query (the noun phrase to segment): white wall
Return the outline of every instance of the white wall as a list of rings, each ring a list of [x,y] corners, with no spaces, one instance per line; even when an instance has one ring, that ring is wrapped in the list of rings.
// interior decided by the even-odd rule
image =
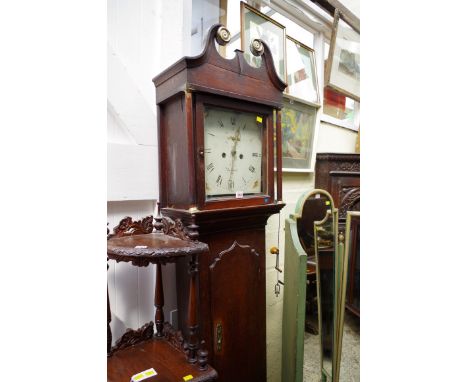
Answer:
[[[345,153],[354,153],[356,144],[357,132],[355,131],[329,124],[329,123],[322,122],[320,127],[318,139],[317,144],[317,152],[320,153],[326,152]]]
[[[137,328],[154,319],[153,299],[154,271],[154,266],[150,266],[143,268],[136,267],[122,262],[117,264],[115,261],[108,261],[109,266],[108,275],[108,286],[110,303],[112,314],[111,328],[114,342],[122,335],[126,328]],[[154,202],[150,201],[130,201],[125,202],[108,202],[108,216],[109,228],[112,232],[113,227],[117,226],[122,217],[129,216],[143,217],[152,214],[154,210]]]
[[[108,135],[108,210],[107,219],[111,231],[123,217],[128,216],[138,219],[154,214],[155,202],[158,198],[158,167],[155,92],[152,77],[190,51],[190,26],[191,4],[190,0],[108,0],[108,97],[107,101],[108,123],[107,127]],[[136,328],[154,319],[154,266],[138,268],[128,264],[109,261],[108,285],[112,316],[111,326],[114,343],[128,327]],[[165,293],[165,318],[170,321],[170,312],[176,309],[175,270],[172,264],[162,268]]]
[[[154,321],[154,299],[155,265],[150,265],[146,267],[136,267],[128,263],[109,261],[108,280],[109,297],[112,313],[111,329],[113,336],[113,342],[121,336],[127,328],[138,328],[150,321]],[[141,218],[153,214],[155,207],[155,201],[127,201],[123,202],[107,202],[109,229],[113,229],[123,217],[128,216]],[[175,268],[172,263],[163,267],[163,285],[165,293],[165,300],[164,313],[167,321],[171,321],[171,312],[177,309],[175,279]]]
[[[156,40],[157,34],[156,1],[110,0],[108,4],[108,95],[107,103],[108,121],[108,201],[157,199],[157,183],[154,175],[157,171],[157,148],[154,90],[151,80],[157,67]]]
[[[108,0],[108,97],[107,101],[108,117],[108,201],[135,200],[154,200],[158,198],[158,176],[155,90],[151,79],[165,68],[184,55],[190,53],[190,36],[191,2],[187,0]]]

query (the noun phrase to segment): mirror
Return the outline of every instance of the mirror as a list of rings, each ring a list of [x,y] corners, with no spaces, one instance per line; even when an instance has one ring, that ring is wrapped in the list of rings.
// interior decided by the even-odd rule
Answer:
[[[337,334],[336,330],[337,326],[337,313],[339,282],[339,276],[337,272],[337,218],[338,212],[334,205],[331,195],[322,190],[317,190],[309,196],[309,204],[314,206],[315,211],[320,211],[322,215],[322,219],[314,221],[314,251],[316,263],[317,281],[317,287],[318,317],[320,341],[321,361],[321,369],[322,381],[335,381],[334,375],[336,368]]]
[[[348,260],[349,255],[345,250],[344,232],[339,232],[338,212],[330,194],[324,190],[316,189],[302,195],[297,202],[295,212],[285,220],[285,241],[284,286],[282,337],[282,382],[336,382],[340,381],[341,349],[344,342],[344,348],[342,382],[351,382],[359,379],[359,365],[354,358],[356,346],[355,337],[351,337],[348,323],[344,325]]]

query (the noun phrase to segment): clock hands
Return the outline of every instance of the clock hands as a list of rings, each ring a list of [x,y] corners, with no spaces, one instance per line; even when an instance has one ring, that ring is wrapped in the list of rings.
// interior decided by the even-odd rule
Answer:
[[[229,136],[228,139],[230,139],[234,141],[236,144],[240,139],[240,126],[239,126],[236,131],[234,136]]]
[[[231,189],[233,186],[232,179],[234,171],[234,165],[237,155],[236,156],[236,151],[237,145],[240,140],[240,126],[238,126],[234,136],[229,137],[229,139],[232,139],[234,143],[233,147],[231,151],[231,161],[230,176],[228,181],[228,185]]]

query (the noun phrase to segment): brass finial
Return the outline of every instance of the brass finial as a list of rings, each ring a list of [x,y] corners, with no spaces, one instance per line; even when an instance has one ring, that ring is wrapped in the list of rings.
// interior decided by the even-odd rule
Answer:
[[[218,28],[216,35],[216,40],[218,43],[218,44],[223,46],[230,42],[231,39],[231,35],[229,31],[226,27],[222,26]]]
[[[338,238],[340,243],[343,243],[344,242],[345,238],[342,232],[339,232]]]
[[[253,39],[250,45],[250,50],[254,56],[260,56],[262,55],[264,51],[264,47],[262,41],[259,39]]]

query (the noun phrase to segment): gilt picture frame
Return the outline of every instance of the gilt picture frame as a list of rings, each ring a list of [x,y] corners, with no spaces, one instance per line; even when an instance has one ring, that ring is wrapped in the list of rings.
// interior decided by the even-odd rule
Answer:
[[[359,102],[360,102],[360,34],[347,24],[340,18],[340,12],[335,10],[332,34],[326,68],[325,75],[325,85]]]
[[[315,105],[320,106],[320,96],[316,61],[315,56],[315,50],[289,36],[286,36],[286,44],[287,66],[288,71],[287,78],[288,87],[286,88],[285,93],[302,100],[313,103]]]
[[[241,34],[241,48],[244,52],[244,57],[251,66],[258,67],[261,65],[261,57],[254,56],[250,51],[250,44],[253,39],[262,39],[268,46],[272,54],[275,67],[277,73],[282,80],[286,83],[286,30],[285,26],[270,18],[254,8],[243,2],[240,2]]]
[[[313,104],[305,102],[290,95],[284,95],[284,105],[281,111],[282,137],[282,153],[283,172],[313,172],[315,164],[317,134],[318,132],[318,107]]]

